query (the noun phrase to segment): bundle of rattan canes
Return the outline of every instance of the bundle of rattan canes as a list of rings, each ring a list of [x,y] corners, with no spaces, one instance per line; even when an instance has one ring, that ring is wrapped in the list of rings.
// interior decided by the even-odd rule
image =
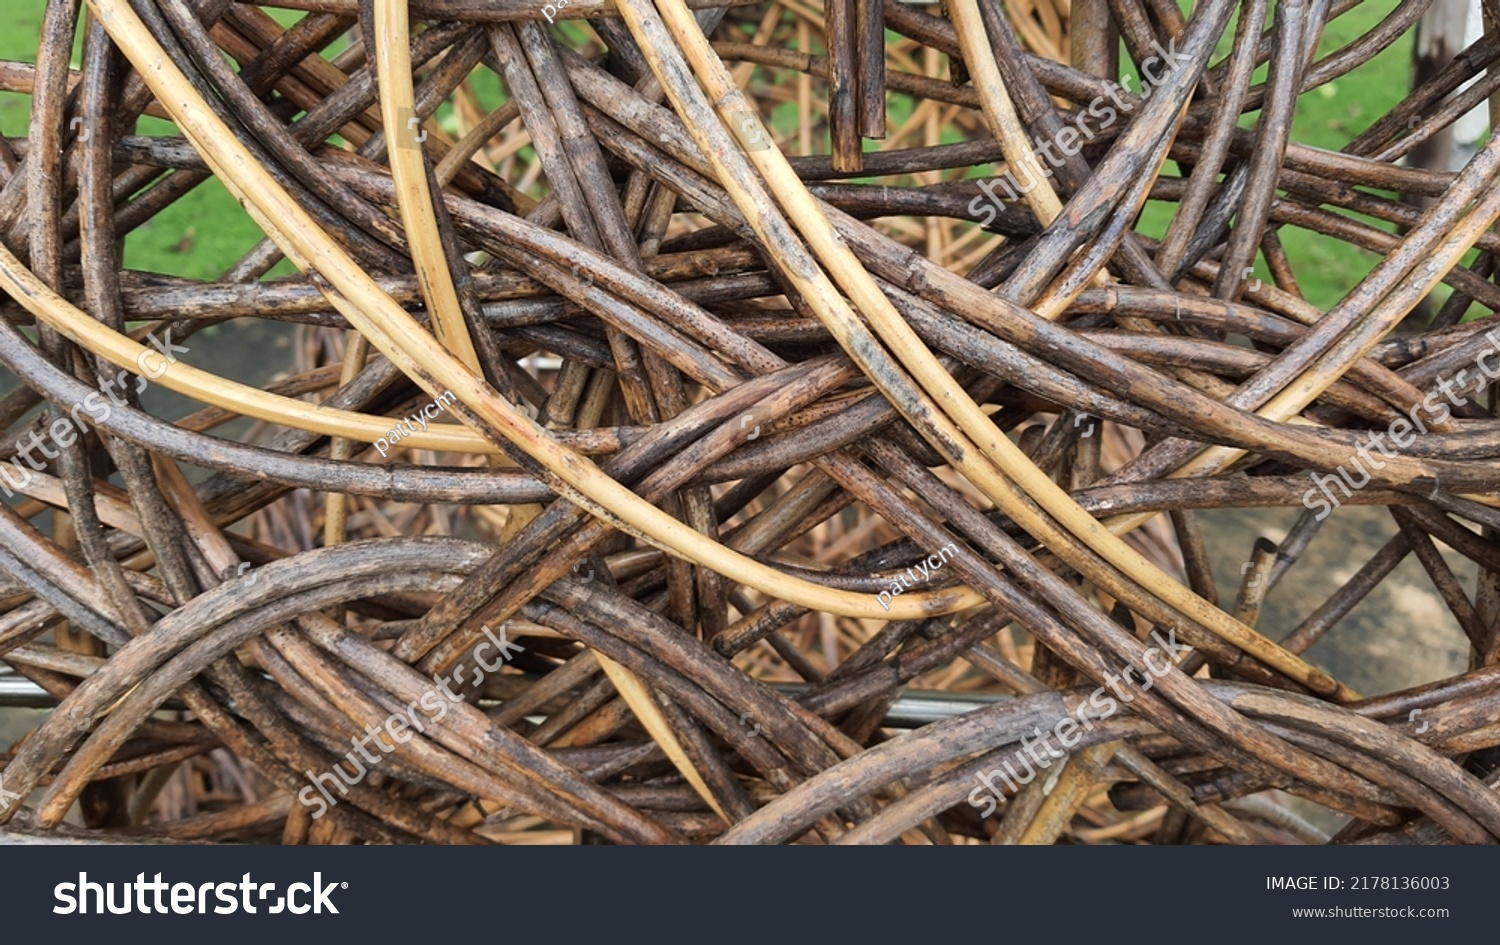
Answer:
[[[4,838],[312,843],[1486,843],[1500,841],[1500,425],[1494,418],[1500,137],[1455,172],[1406,158],[1500,89],[1496,31],[1421,79],[1397,108],[1356,120],[1338,152],[1295,141],[1294,111],[1410,35],[1432,0],[1406,0],[1341,48],[1320,41],[1359,0],[1046,2],[817,0],[50,0],[34,63],[0,63],[0,89],[29,94],[29,135],[0,140],[0,361],[15,379],[0,400],[0,629]],[[1406,560],[1425,569],[1434,626],[1467,649],[1450,674],[1363,694],[1307,651]],[[130,240],[200,188],[223,186],[245,219],[195,219],[198,235],[251,220],[256,229],[210,279],[126,265]],[[1297,622],[1262,620],[1267,601],[1318,535],[1378,512],[1395,535],[1372,556],[1351,557]],[[1203,510],[1284,511],[1288,528],[1228,553],[1245,562],[1220,600]],[[1369,252],[1335,305],[1307,300],[1291,231]],[[1146,201],[1169,210],[1164,230],[1141,225]],[[168,417],[165,391],[192,403]],[[1361,658],[1402,662],[1391,646]]]

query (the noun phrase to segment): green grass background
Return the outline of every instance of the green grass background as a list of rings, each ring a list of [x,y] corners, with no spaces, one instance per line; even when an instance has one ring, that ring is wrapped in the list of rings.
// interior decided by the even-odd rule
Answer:
[[[199,279],[216,279],[261,237],[260,231],[220,184],[210,180],[127,237],[125,244],[126,267]],[[1409,86],[1411,41],[1409,33],[1357,71],[1300,97],[1292,137],[1303,144],[1336,150],[1403,98]],[[1328,238],[1285,226],[1280,234],[1308,300],[1325,309],[1346,293],[1371,267],[1378,257]],[[33,61],[45,0],[0,0],[0,13],[8,28],[0,32],[0,58]],[[1369,30],[1395,7],[1393,0],[1363,3],[1327,25],[1319,52],[1320,56],[1342,47]],[[0,134],[25,135],[29,97],[0,92]],[[1173,206],[1152,202],[1143,209],[1139,229],[1156,237],[1165,231]],[[494,107],[504,99],[499,79],[481,69],[472,84],[483,105]],[[890,95],[892,125],[909,115],[914,104],[907,96]],[[771,123],[778,128],[797,119],[795,103],[782,103],[771,112]],[[139,129],[144,134],[174,134],[171,123],[145,118]],[[275,10],[282,22],[293,23],[299,14]],[[577,23],[560,23],[558,29],[582,31]],[[1243,119],[1247,127],[1256,120],[1253,112]],[[284,262],[272,276],[290,271]],[[1390,231],[1390,224],[1368,221]]]

